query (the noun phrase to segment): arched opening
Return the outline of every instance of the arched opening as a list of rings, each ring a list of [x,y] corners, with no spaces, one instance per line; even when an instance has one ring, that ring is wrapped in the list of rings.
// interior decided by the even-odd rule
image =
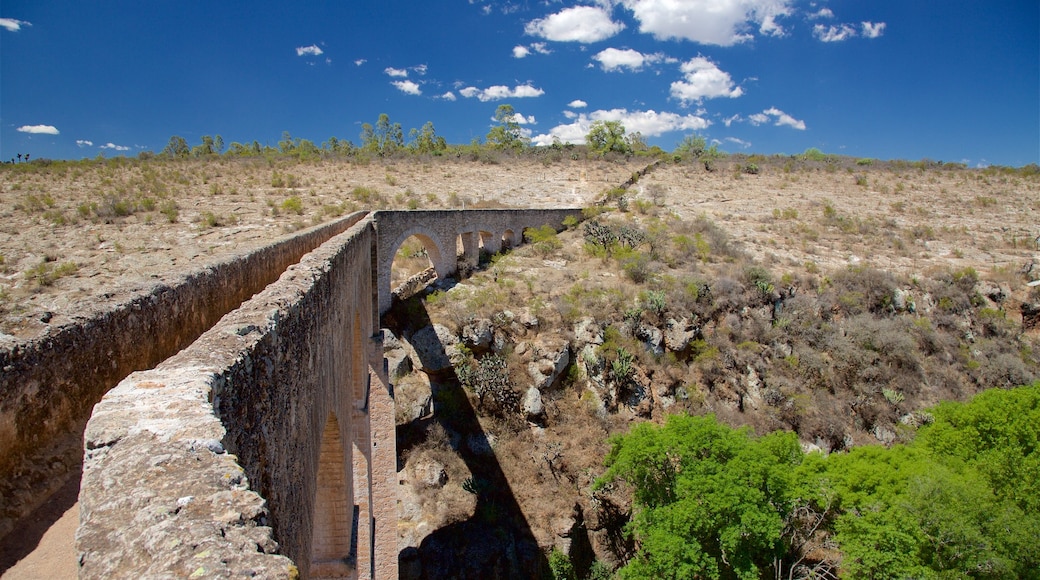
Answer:
[[[501,237],[497,236],[492,232],[484,230],[479,230],[480,244],[480,261],[483,261],[502,250],[502,241]]]
[[[503,234],[501,241],[501,250],[510,249],[518,245],[519,240],[517,239],[515,234],[512,229],[507,229]]]
[[[335,415],[330,413],[322,432],[313,515],[313,526],[311,546],[310,576],[314,578],[349,578],[354,574],[356,553],[353,549],[353,525],[352,474],[348,472],[339,423]]]
[[[437,278],[435,266],[439,258],[439,251],[435,242],[426,235],[416,234],[405,239],[396,250],[391,266],[391,274],[390,287],[393,293],[403,298],[409,297]]]

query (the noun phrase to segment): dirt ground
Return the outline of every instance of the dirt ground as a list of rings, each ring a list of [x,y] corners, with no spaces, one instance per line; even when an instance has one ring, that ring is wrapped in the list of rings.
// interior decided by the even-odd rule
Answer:
[[[74,543],[75,532],[79,522],[79,512],[77,498],[79,487],[79,476],[77,472],[42,508],[19,523],[17,529],[0,542],[0,580],[72,580],[78,577],[77,558]]]
[[[304,163],[252,159],[140,163],[115,160],[45,167],[4,165],[0,172],[0,346],[43,335],[49,327],[73,320],[94,297],[121,288],[145,285],[165,274],[193,269],[213,260],[243,252],[290,232],[360,209],[584,206],[647,165],[648,159],[618,161],[565,159],[551,163],[509,160],[493,164],[461,160],[370,162],[328,161]],[[936,269],[974,267],[983,279],[1007,286],[1013,301],[1027,299],[1026,279],[1040,277],[1040,176],[1023,172],[971,169],[930,164],[856,164],[852,159],[829,163],[777,160],[758,162],[758,174],[744,173],[745,159],[720,161],[711,173],[698,164],[665,164],[641,180],[627,195],[629,202],[682,218],[708,215],[765,266],[780,272],[828,269],[863,263],[911,276],[928,274]],[[33,518],[43,530],[18,532],[0,548],[2,578],[70,578],[75,576],[74,531],[78,518],[75,502],[77,480]]]

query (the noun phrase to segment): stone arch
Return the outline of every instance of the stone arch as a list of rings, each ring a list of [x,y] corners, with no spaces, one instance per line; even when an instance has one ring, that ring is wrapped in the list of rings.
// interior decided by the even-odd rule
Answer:
[[[381,314],[390,304],[390,299],[393,261],[397,252],[407,239],[413,236],[420,240],[426,250],[438,278],[444,278],[448,276],[454,271],[456,263],[454,253],[445,248],[445,241],[434,231],[422,226],[414,226],[397,235],[393,242],[385,247],[380,247],[378,251],[377,284],[379,296],[379,306]]]
[[[480,240],[480,248],[489,254],[496,254],[502,250],[502,236],[496,235],[491,229],[480,229],[478,233]]]
[[[401,235],[393,244],[391,250],[388,254],[388,268],[392,277],[392,268],[398,252],[410,238],[414,238],[419,241],[427,253],[431,265],[437,272],[438,276],[444,276],[446,273],[440,271],[439,266],[443,259],[443,250],[438,242],[436,237],[426,232],[417,231],[415,232],[406,232],[407,235]]]
[[[344,578],[353,576],[355,551],[352,539],[354,534],[353,523],[352,474],[347,470],[353,463],[347,460],[339,421],[334,413],[329,413],[324,426],[319,451],[317,482],[313,507],[310,570],[310,576],[314,578]]]
[[[519,242],[513,229],[507,228],[503,233],[501,237],[501,248],[506,249],[515,247],[519,245]]]

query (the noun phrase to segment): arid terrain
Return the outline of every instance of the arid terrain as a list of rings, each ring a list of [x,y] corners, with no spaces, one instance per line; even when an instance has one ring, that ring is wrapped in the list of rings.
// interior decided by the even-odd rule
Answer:
[[[109,161],[3,166],[0,182],[0,332],[20,339],[36,336],[82,309],[99,295],[144,284],[169,272],[182,272],[299,229],[358,209],[586,205],[651,162],[647,159],[558,161],[506,160],[495,164],[449,159],[358,162],[342,161],[298,162],[255,159],[139,162],[117,158]],[[710,173],[697,166],[665,164],[642,181],[636,190],[683,218],[708,215],[756,258],[787,270],[813,262],[823,269],[864,261],[903,273],[924,273],[931,268],[964,265],[1009,281],[1037,254],[1038,179],[1005,172],[916,163],[864,166],[806,162],[794,167],[782,160],[763,165],[757,176],[739,172],[741,161],[720,164],[721,169]],[[842,222],[836,232],[817,224],[828,206]]]
[[[444,374],[412,372],[402,378],[404,403],[418,407],[399,413],[405,501],[401,543],[410,571],[452,542],[432,532],[454,526],[457,533],[475,533],[513,508],[473,487],[507,482],[518,512],[539,547],[571,545],[577,526],[594,530],[584,559],[603,561],[619,522],[607,522],[588,491],[607,448],[606,437],[638,419],[658,420],[666,408],[714,412],[730,423],[746,422],[759,429],[797,428],[804,443],[831,450],[845,445],[886,442],[896,420],[947,396],[961,399],[976,390],[987,366],[948,394],[927,361],[920,364],[920,378],[931,385],[919,393],[874,393],[893,408],[877,411],[875,402],[853,401],[852,413],[831,398],[841,399],[841,388],[823,397],[841,419],[830,422],[804,406],[816,400],[799,390],[798,342],[778,340],[773,302],[826,294],[845,283],[849,291],[834,295],[835,325],[854,336],[855,300],[869,300],[871,290],[855,287],[842,272],[882,272],[892,276],[876,284],[908,291],[939,329],[980,334],[980,312],[999,312],[1001,329],[990,338],[1015,345],[991,350],[1004,356],[1015,348],[1038,348],[1037,330],[1023,332],[1020,305],[1040,298],[1029,282],[1040,278],[1040,176],[1035,171],[967,168],[928,162],[881,162],[843,158],[733,157],[718,160],[710,172],[698,161],[667,159],[625,192],[614,189],[655,160],[648,158],[595,159],[501,158],[490,160],[434,159],[296,161],[291,159],[123,160],[4,166],[0,171],[0,346],[46,335],[47,329],[89,315],[92,303],[247,250],[282,235],[361,209],[586,206],[602,203],[598,223],[638,229],[651,238],[635,244],[653,258],[642,281],[619,259],[591,253],[580,226],[560,235],[559,247],[528,245],[478,270],[472,278],[425,300],[424,315],[460,334],[482,317],[507,339],[502,349],[513,377],[553,375],[542,390],[545,411],[498,409],[469,418],[445,413],[435,391]],[[552,373],[552,353],[574,349],[569,367],[575,367],[579,348],[602,343],[607,324],[633,323],[618,340],[631,349],[645,339],[635,325],[659,326],[683,313],[698,322],[699,346],[672,357],[638,354],[634,376],[655,392],[643,401],[590,401],[582,371]],[[1000,298],[948,313],[931,280],[959,279],[970,270],[977,279],[973,292]],[[496,437],[497,466],[488,471],[487,460],[449,452],[473,429]],[[682,282],[693,271],[714,291],[711,307],[681,304]],[[989,352],[940,336],[927,356],[954,358],[967,348],[965,368]],[[751,296],[760,282],[761,303],[719,305],[729,296]],[[653,316],[644,305],[658,290],[670,301]],[[399,316],[390,326],[410,341],[416,326]],[[1002,373],[1037,372],[1033,354],[1022,354],[1022,366]],[[753,312],[767,307],[775,319],[759,328]],[[797,324],[799,308],[820,308],[791,300],[786,307]],[[715,281],[724,278],[741,287],[725,292]],[[715,362],[700,357],[712,348],[722,353]],[[870,409],[869,425],[852,416]],[[773,371],[785,360],[795,370]],[[452,426],[454,419],[472,422],[468,427]],[[641,304],[634,316],[619,311]],[[513,384],[522,398],[529,385]],[[712,245],[698,246],[702,234]],[[812,362],[802,353],[802,369]]]

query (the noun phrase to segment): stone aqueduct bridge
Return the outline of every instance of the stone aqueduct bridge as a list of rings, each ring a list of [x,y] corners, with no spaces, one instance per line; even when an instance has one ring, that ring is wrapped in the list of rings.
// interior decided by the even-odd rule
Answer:
[[[284,241],[149,291],[102,314],[124,321],[121,351],[105,341],[108,321],[82,322],[68,332],[0,354],[4,372],[0,389],[0,425],[15,425],[15,432],[0,433],[0,455],[33,462],[32,450],[54,447],[87,420],[74,412],[96,403],[85,427],[77,548],[82,578],[143,578],[252,576],[272,578],[393,578],[397,576],[396,460],[393,391],[385,371],[379,315],[389,304],[389,269],[398,247],[412,234],[422,240],[439,276],[455,271],[458,246],[468,257],[520,242],[525,228],[549,224],[557,228],[578,209],[381,212],[355,215]],[[193,306],[218,302],[244,281],[277,279],[253,289],[253,297],[203,316]],[[194,336],[157,348],[156,328],[182,334],[201,324]],[[285,243],[293,246],[292,263],[257,257],[283,253]],[[100,369],[128,367],[116,386]],[[0,470],[0,481],[17,477],[17,465]],[[33,425],[22,425],[11,418],[32,411]],[[63,424],[66,433],[46,433]],[[108,356],[112,365],[96,365]],[[310,245],[304,256],[298,245]]]

